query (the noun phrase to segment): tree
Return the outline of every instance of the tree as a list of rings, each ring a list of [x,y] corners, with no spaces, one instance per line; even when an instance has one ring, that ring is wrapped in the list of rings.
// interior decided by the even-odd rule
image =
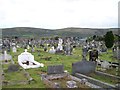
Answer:
[[[105,39],[105,44],[107,48],[112,48],[112,47],[114,43],[114,36],[112,31],[108,31],[105,36],[104,41]]]

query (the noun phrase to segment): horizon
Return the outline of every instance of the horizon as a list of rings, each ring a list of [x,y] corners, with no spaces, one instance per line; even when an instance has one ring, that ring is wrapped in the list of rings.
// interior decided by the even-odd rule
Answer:
[[[64,29],[73,28],[76,29],[74,28],[79,29],[120,29],[118,28],[89,28],[77,27],[68,27],[55,29],[44,28],[32,27],[8,27],[6,28],[0,28],[0,29],[4,29],[17,28],[30,28],[43,29],[55,30]]]
[[[49,29],[58,29],[71,27],[84,28],[97,28],[101,29],[114,28],[118,28],[118,2],[119,0],[77,0],[1,0],[0,3],[0,14],[1,12],[0,19],[0,28],[4,28],[23,27],[31,27]]]
[[[94,28],[86,27],[88,28],[82,27],[67,27],[63,28],[58,28],[58,29],[62,29],[75,28],[80,29],[78,28],[91,29],[119,29],[118,27],[108,28],[110,27],[102,28],[103,27],[99,28],[95,27],[96,28],[92,27]],[[23,27],[19,26],[21,27],[17,26],[19,27],[12,27],[0,28],[1,29],[16,28],[33,28],[44,29],[57,30],[57,29],[43,28],[37,27]]]

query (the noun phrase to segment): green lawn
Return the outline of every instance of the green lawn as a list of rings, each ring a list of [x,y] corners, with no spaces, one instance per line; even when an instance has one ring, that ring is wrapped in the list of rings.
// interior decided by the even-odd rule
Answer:
[[[99,58],[102,60],[106,60],[112,62],[118,62],[118,60],[113,57],[113,54],[111,49],[108,49],[108,50],[107,54],[106,52],[100,55]]]
[[[79,47],[75,48],[73,51],[73,55],[69,56],[57,54],[51,54],[43,51],[43,49],[39,48],[40,49],[36,48],[34,49],[36,50],[40,50],[41,52],[40,51],[40,56],[38,56],[38,52],[32,53],[34,56],[36,61],[37,61],[44,64],[46,66],[42,68],[31,69],[25,70],[30,73],[31,77],[35,79],[33,80],[37,81],[30,84],[24,85],[17,85],[11,86],[13,85],[9,86],[3,86],[3,88],[45,88],[46,86],[42,83],[41,79],[40,74],[45,73],[46,73],[47,69],[47,66],[51,65],[62,64],[64,65],[64,70],[67,70],[71,75],[72,71],[72,63],[75,62],[80,61],[82,58],[82,49]],[[11,82],[12,78],[16,79],[15,78],[17,79],[18,78],[22,80],[23,79],[25,78],[23,77],[18,74],[22,74],[18,72],[20,71],[13,73],[14,74],[10,73],[7,73],[5,72],[6,79],[4,80],[10,80]],[[103,54],[100,56],[98,57],[101,59],[111,61],[118,61],[115,59],[112,60],[111,55],[112,55],[111,53],[111,49],[110,51],[109,49],[108,54]],[[10,52],[10,53],[13,57],[14,62],[16,63],[14,64],[18,64],[17,59],[18,55],[25,50],[23,49],[21,49],[19,48],[17,53],[13,54],[15,53]],[[53,57],[49,60],[50,61],[46,60],[40,58],[44,58],[47,57]],[[6,72],[6,70],[8,66],[6,63],[4,66],[3,64],[3,68]],[[30,50],[29,51],[30,53]]]

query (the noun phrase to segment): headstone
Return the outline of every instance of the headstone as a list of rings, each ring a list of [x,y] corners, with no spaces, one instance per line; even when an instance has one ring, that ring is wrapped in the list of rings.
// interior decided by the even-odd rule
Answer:
[[[27,52],[27,49],[25,49],[25,52],[21,53],[18,57],[18,61],[19,65],[23,67],[25,69],[33,68],[44,67],[44,64],[42,63],[40,63],[34,60],[34,57],[31,53]]]
[[[101,64],[101,68],[105,69],[109,69],[110,65],[110,63],[109,62],[104,60]]]
[[[8,56],[7,51],[4,51],[4,60],[8,60]]]
[[[91,61],[83,60],[82,61],[74,63],[72,63],[72,72],[73,74],[78,73],[85,74],[89,74],[94,72],[96,68],[96,63]]]
[[[30,47],[31,46],[27,45],[27,49],[30,49]]]
[[[44,51],[46,52],[47,51],[47,47],[44,47]]]
[[[50,48],[52,49],[49,50],[49,53],[54,54],[55,54],[56,50],[54,48],[54,46]]]
[[[101,52],[107,52],[107,48],[102,47],[101,50]]]
[[[14,54],[15,53],[17,52],[17,48],[14,46],[12,50]]]
[[[120,50],[118,46],[117,49],[117,59],[120,59]]]
[[[64,66],[62,65],[56,65],[52,66],[48,66],[47,71],[48,74],[60,74],[64,73]]]
[[[61,50],[63,50],[63,46],[62,45],[63,41],[60,37],[59,40],[57,50],[63,51]]]
[[[87,47],[85,45],[82,50],[84,56],[86,56],[88,51]]]
[[[8,60],[12,60],[12,56],[8,54],[7,55],[7,51],[4,51],[4,54],[1,54],[0,57],[0,61],[4,61],[7,62]]]
[[[7,71],[10,72],[15,72],[19,70],[19,66],[17,65],[12,64],[8,67]]]
[[[98,58],[98,51],[97,50],[93,50],[89,52],[89,60],[92,61],[96,61]]]
[[[31,50],[32,53],[36,51],[35,50],[33,46]]]
[[[73,48],[71,47],[70,42],[67,42],[65,46],[64,45],[64,50],[66,55],[71,55],[72,51]]]

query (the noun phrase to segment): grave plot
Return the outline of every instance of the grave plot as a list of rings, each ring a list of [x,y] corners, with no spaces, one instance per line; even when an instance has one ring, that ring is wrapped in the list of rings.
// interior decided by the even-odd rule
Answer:
[[[24,69],[35,68],[44,67],[44,64],[38,62],[34,60],[34,57],[31,53],[27,52],[27,49],[25,49],[25,52],[21,53],[18,57],[18,61],[19,65],[23,67]]]
[[[90,83],[85,80],[87,79],[80,79],[73,76],[66,72],[64,72],[64,66],[62,65],[55,65],[53,66],[48,66],[48,69],[47,74],[42,74],[41,77],[42,80],[46,86],[46,87],[51,88],[82,88],[86,89],[85,88],[87,89],[92,88],[96,88],[94,87],[98,88],[99,88],[99,87]]]
[[[116,84],[120,83],[118,81],[119,78],[120,80],[120,77],[114,77],[114,76],[99,72],[100,71],[96,71],[96,63],[94,62],[83,60],[81,62],[77,62],[72,64],[73,75],[74,75],[79,78],[82,79],[83,78],[87,79],[90,83],[94,84],[102,88],[115,88]]]
[[[22,85],[28,84],[28,79],[25,75],[25,73],[21,68],[20,70],[18,65],[10,65],[9,64],[8,69],[4,69],[2,76],[5,78],[2,80],[2,84],[3,88],[7,86],[16,85],[20,85],[24,84]]]
[[[119,76],[119,63],[115,62],[109,62],[105,60],[104,61],[102,60],[100,61],[98,61],[97,70],[98,71],[102,72],[113,75],[118,76]]]
[[[4,54],[0,54],[0,62],[1,60],[2,64],[6,64],[13,63],[14,65],[14,62],[11,55],[6,53],[8,52],[6,51],[4,51]]]
[[[31,75],[19,66],[20,65],[14,64],[2,64],[2,71],[3,69],[2,76],[2,87],[4,88],[14,86],[23,85],[27,85],[31,83],[31,81],[35,80],[30,76]]]

